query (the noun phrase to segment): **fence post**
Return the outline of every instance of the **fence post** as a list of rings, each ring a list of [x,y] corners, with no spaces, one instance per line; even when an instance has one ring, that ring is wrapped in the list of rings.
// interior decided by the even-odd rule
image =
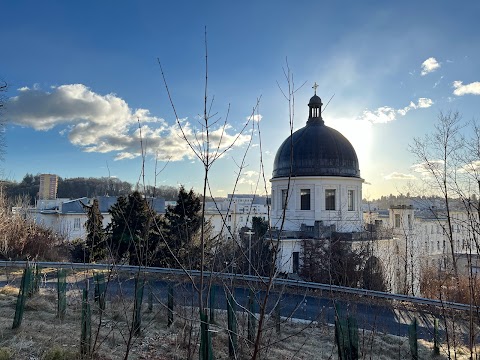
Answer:
[[[80,350],[82,356],[89,356],[91,349],[91,311],[90,304],[88,298],[88,288],[83,290],[82,305],[81,328],[81,339]]]
[[[356,318],[352,317],[353,316],[348,316],[347,318],[348,330],[348,335],[349,355],[351,360],[358,360],[358,326]]]
[[[438,329],[439,325],[439,321],[436,317],[434,320],[434,350],[433,348],[434,355],[438,355],[440,354],[439,343],[440,345],[439,337],[439,333]]]
[[[211,285],[209,295],[209,309],[210,319],[210,323],[213,324],[215,323],[215,315],[216,295],[216,287],[215,285]]]
[[[58,269],[57,272],[57,316],[62,320],[64,319],[66,312],[66,273],[65,269]]]
[[[417,339],[418,335],[417,326],[417,320],[418,319],[414,318],[408,329],[409,337],[410,349],[412,357],[412,360],[418,360],[418,344]]]
[[[29,273],[31,272],[31,269],[27,266],[24,270],[18,295],[17,300],[16,307],[12,329],[15,329],[21,326],[25,305],[26,299],[30,285],[29,283],[30,279]]]
[[[280,305],[280,301],[279,299],[275,306],[274,310],[274,314],[276,333],[279,334],[280,334],[281,330],[281,318]]]
[[[145,280],[144,278],[140,279],[139,280],[139,276],[137,276],[135,280],[135,294],[133,323],[132,326],[134,326],[134,334],[136,335],[140,333],[141,323],[141,309],[142,305],[144,288]]]
[[[28,268],[27,275],[28,280],[27,283],[27,297],[32,297],[32,296],[34,292],[34,272],[32,267],[28,265],[27,270]],[[33,266],[35,266],[34,264]]]
[[[103,273],[95,273],[94,276],[95,285],[94,296],[94,301],[97,302],[99,307],[100,311],[104,311],[105,309],[105,295],[106,289],[105,282],[105,278]]]
[[[213,352],[211,339],[211,335],[209,331],[209,327],[208,318],[207,314],[202,310],[200,310],[201,331],[200,333],[201,337],[200,341],[200,345],[199,360],[213,360]]]
[[[346,360],[346,351],[348,344],[346,337],[347,330],[347,325],[346,321],[342,319],[337,315],[335,319],[335,340],[337,345],[339,358],[341,360]]]

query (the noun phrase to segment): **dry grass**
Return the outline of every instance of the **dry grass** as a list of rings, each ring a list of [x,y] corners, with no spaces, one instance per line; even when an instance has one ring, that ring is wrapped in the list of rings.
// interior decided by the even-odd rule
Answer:
[[[79,352],[81,295],[80,290],[69,290],[67,294],[68,311],[63,322],[56,317],[56,293],[54,289],[42,288],[39,294],[28,300],[21,329],[11,330],[18,288],[8,285],[0,290],[0,359],[24,359],[32,360],[49,359],[75,359]],[[187,306],[176,306],[175,323],[168,329],[166,324],[167,312],[164,304],[155,304],[153,312],[148,313],[145,296],[141,335],[134,339],[129,359],[138,360],[153,360],[198,358],[199,337],[197,324],[198,314],[197,309]],[[280,335],[276,333],[273,321],[267,321],[263,335],[262,359],[338,359],[332,326],[314,323],[283,322]],[[131,301],[121,296],[116,296],[109,299],[105,313],[100,318],[100,314],[93,304],[92,329],[92,343],[95,343],[95,360],[122,359],[124,357],[133,307]],[[359,330],[360,354],[362,359],[403,359],[411,356],[406,338]],[[212,342],[216,359],[228,359],[228,337],[225,311],[217,311],[217,325],[212,325],[210,329],[213,335]],[[237,312],[239,334],[237,359],[248,359],[253,350],[246,340],[246,317],[244,313]],[[432,359],[432,344],[424,341],[419,341],[420,359]],[[457,349],[457,359],[468,359],[468,352],[463,349]],[[442,355],[437,359],[446,359],[446,349],[442,349]]]

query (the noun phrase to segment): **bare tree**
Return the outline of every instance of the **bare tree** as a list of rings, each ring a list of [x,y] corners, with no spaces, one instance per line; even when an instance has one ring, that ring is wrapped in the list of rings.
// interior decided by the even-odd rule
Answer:
[[[451,111],[439,113],[433,133],[422,138],[415,138],[410,150],[419,162],[416,166],[422,175],[423,186],[420,190],[421,195],[437,195],[442,197],[444,209],[430,208],[431,214],[436,219],[437,225],[441,227],[448,244],[444,250],[446,258],[445,267],[445,273],[438,273],[438,293],[441,300],[449,300],[448,295],[452,288],[456,294],[462,289],[462,278],[466,275],[459,272],[466,267],[469,286],[469,294],[468,298],[471,305],[469,337],[471,358],[473,358],[475,342],[474,318],[478,321],[478,314],[475,309],[477,304],[477,282],[476,275],[473,270],[473,263],[479,259],[480,251],[478,238],[480,224],[479,220],[480,168],[480,130],[476,121],[469,122],[463,122],[460,113]],[[452,342],[454,354],[456,358],[455,339],[455,331],[451,334],[446,331],[448,353],[450,357],[451,345],[449,335],[453,336]],[[467,262],[466,266],[459,266],[459,261],[466,256]],[[453,285],[451,279],[452,274],[455,280]],[[427,282],[423,279],[423,288]]]
[[[5,81],[1,80],[0,81],[0,160],[3,160],[3,158],[5,151],[5,141],[4,137],[5,129],[5,123],[2,114],[2,110],[4,109],[5,103],[6,102],[5,97],[3,93],[6,93],[8,89],[8,85]]]

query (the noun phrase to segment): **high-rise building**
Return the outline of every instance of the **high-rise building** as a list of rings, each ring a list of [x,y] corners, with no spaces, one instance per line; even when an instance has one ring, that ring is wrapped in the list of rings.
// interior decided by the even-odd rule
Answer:
[[[52,200],[56,199],[57,194],[58,182],[58,176],[53,174],[42,174],[40,175],[39,198],[41,200]]]

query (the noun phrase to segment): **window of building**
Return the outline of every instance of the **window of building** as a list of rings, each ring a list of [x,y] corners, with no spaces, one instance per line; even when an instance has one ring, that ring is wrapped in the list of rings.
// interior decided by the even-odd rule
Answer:
[[[80,229],[81,225],[81,219],[79,218],[74,218],[74,229],[76,230]]]
[[[334,189],[328,189],[326,190],[325,191],[325,210],[335,210],[335,194],[336,190]]]
[[[228,218],[228,222],[232,221],[231,220],[231,216],[229,213]]]
[[[437,250],[440,250],[440,241],[437,241]]]
[[[301,206],[301,210],[309,210],[311,209],[310,194],[310,189],[302,189],[300,190]]]
[[[355,193],[354,190],[348,190],[348,211],[354,211],[355,209],[355,196],[354,198]]]
[[[410,231],[413,227],[412,220],[412,218],[411,214],[408,214],[408,224]]]
[[[282,209],[286,209],[288,207],[287,204],[287,191],[286,189],[282,189]]]
[[[400,228],[400,214],[395,214],[395,228]]]

